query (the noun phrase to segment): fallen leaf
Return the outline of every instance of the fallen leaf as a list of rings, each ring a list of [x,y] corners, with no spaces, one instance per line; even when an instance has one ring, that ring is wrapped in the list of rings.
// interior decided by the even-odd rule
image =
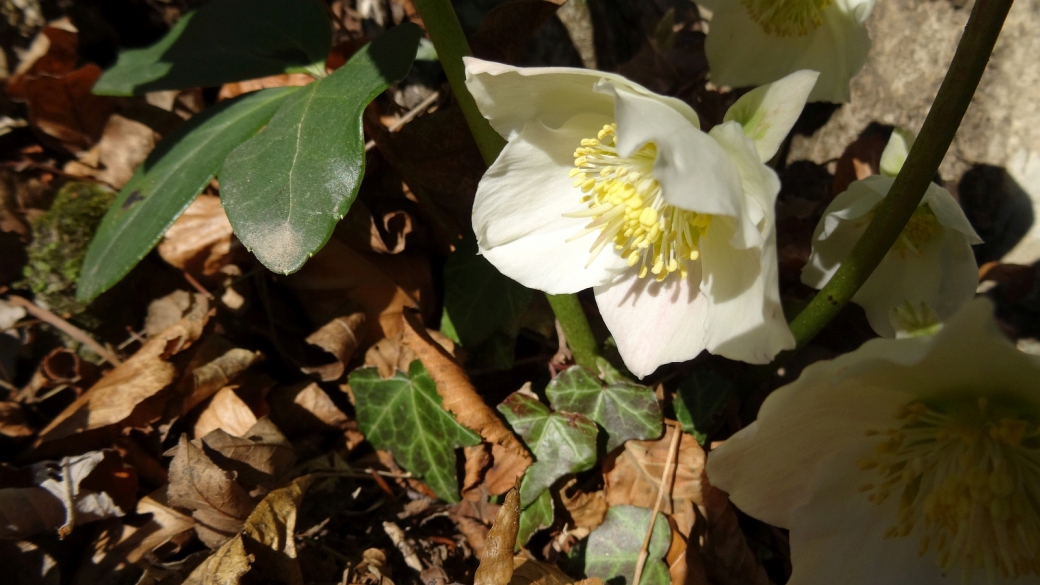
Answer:
[[[29,541],[22,541],[0,540],[0,564],[3,568],[5,578],[11,582],[21,585],[58,585],[62,584],[61,575],[61,568],[52,553],[49,546],[41,546]]]
[[[134,411],[148,399],[159,393],[173,382],[177,373],[176,368],[166,360],[171,356],[187,348],[199,338],[211,313],[205,304],[196,304],[185,317],[149,340],[131,357],[111,371],[54,419],[40,434],[38,444],[57,440],[88,431],[122,423],[128,419]],[[157,420],[162,410],[157,408],[154,413],[142,413],[143,418]]]
[[[703,560],[707,576],[711,583],[719,585],[773,585],[754,552],[750,549],[740,525],[736,513],[730,503],[726,493],[710,485],[706,473],[702,472],[704,499],[700,509],[703,514],[705,529],[696,550]],[[695,541],[691,540],[689,548],[693,549]]]
[[[22,89],[28,109],[30,126],[68,152],[76,154],[87,150],[100,139],[108,118],[114,109],[113,101],[109,98],[92,94],[90,89],[103,71],[96,65],[90,63],[76,70],[60,76],[31,76],[24,81]]]
[[[237,534],[256,505],[247,492],[235,480],[237,474],[220,468],[199,448],[195,446],[182,434],[170,468],[168,494],[170,506],[191,510],[196,523],[195,528],[200,539],[211,548],[219,548]]]
[[[553,565],[524,557],[518,556],[513,559],[513,574],[507,585],[570,585],[575,581]],[[582,581],[588,585],[603,585],[596,578]]]
[[[31,436],[35,433],[28,425],[28,422],[22,410],[21,405],[15,402],[0,402],[0,435],[12,438],[19,438]]]
[[[516,63],[532,34],[554,15],[562,2],[555,2],[543,0],[516,0],[497,5],[487,13],[476,32],[471,36],[470,41],[474,54],[482,59],[510,64]]]
[[[605,474],[604,478],[606,500],[611,506],[630,505],[653,508],[657,499],[672,438],[677,429],[668,424],[664,437],[655,441],[629,441],[620,453],[608,457],[604,464]],[[682,500],[688,500],[695,505],[702,505],[704,501],[703,471],[705,459],[704,451],[692,435],[683,432],[679,441],[677,462],[672,483],[666,487],[661,509],[665,514],[678,514],[682,509]]]
[[[146,314],[144,331],[146,336],[150,338],[161,334],[164,330],[173,325],[200,307],[208,308],[208,301],[204,294],[198,293],[193,293],[183,290],[178,290],[150,302]]]
[[[526,449],[476,391],[465,372],[447,351],[430,336],[416,311],[405,311],[404,316],[405,326],[401,342],[413,351],[423,364],[436,384],[437,391],[443,400],[444,408],[455,416],[459,423],[479,433],[484,440],[492,445],[492,455],[496,465],[486,473],[485,480],[489,493],[496,495],[507,491],[531,464],[531,456]]]
[[[202,437],[201,441],[209,450],[210,459],[223,469],[237,473],[237,481],[272,488],[280,483],[296,461],[296,455],[290,443],[274,424],[268,418],[261,418],[240,437],[233,436],[220,429],[215,430]]]
[[[607,502],[604,491],[600,490],[590,492],[578,491],[568,496],[569,488],[577,482],[573,480],[561,489],[560,498],[564,507],[568,512],[573,522],[574,527],[592,530],[602,524],[610,506]]]
[[[30,485],[25,487],[11,487],[0,489],[0,538],[21,538],[56,530],[61,538],[67,536],[75,525],[123,515],[132,508],[138,480],[132,469],[124,466],[116,451],[106,450],[90,452],[56,461],[39,462],[29,467]]]
[[[851,142],[845,149],[837,163],[832,186],[832,194],[837,195],[845,191],[852,182],[863,179],[871,175],[879,173],[882,154],[888,143],[892,129],[875,123],[868,126],[855,141]]]
[[[186,412],[215,394],[221,389],[226,387],[240,374],[263,358],[263,354],[239,348],[231,348],[221,354],[207,363],[194,367],[190,364],[191,374],[184,376],[178,386],[178,390],[183,398],[182,411]]]
[[[348,573],[344,579],[344,583],[351,585],[394,585],[392,579],[392,567],[388,562],[385,553],[379,549],[371,548],[363,551],[361,561],[355,566],[348,569]]]
[[[32,76],[41,75],[59,76],[75,70],[79,57],[77,53],[78,33],[66,18],[43,27],[22,56],[17,68],[6,84],[5,90],[9,97],[16,101],[24,101],[23,83]]]
[[[92,179],[120,189],[128,182],[139,165],[144,162],[150,152],[155,148],[156,134],[154,130],[141,122],[129,119],[118,114],[112,114],[108,119],[102,131],[100,139],[86,155],[65,165],[64,171],[72,176]]]
[[[474,576],[474,585],[508,585],[513,575],[513,559],[519,525],[520,507],[518,484],[508,491],[504,501],[486,538],[484,550],[480,556],[480,562]]]
[[[233,436],[242,436],[252,427],[256,424],[258,419],[246,403],[239,398],[232,387],[224,387],[214,395],[212,399],[200,414],[194,428],[194,436],[201,437],[219,429],[224,431]]]
[[[157,246],[158,253],[166,262],[197,277],[216,275],[224,266],[245,259],[245,254],[233,255],[233,248],[242,248],[233,237],[233,230],[221,205],[220,198],[214,195],[201,194],[192,202],[169,228]]]
[[[623,505],[611,507],[603,524],[590,534],[585,554],[585,572],[588,576],[611,580],[624,579],[624,583],[632,583],[639,554],[652,517],[652,510],[641,507]],[[671,543],[671,532],[667,519],[658,513],[648,548],[648,556],[639,585],[668,585],[670,581],[668,567],[662,560],[668,551]]]
[[[334,357],[334,361],[318,366],[300,368],[305,373],[317,373],[322,381],[333,381],[341,378],[345,371],[347,365],[353,357],[364,336],[366,318],[364,312],[358,312],[334,318],[306,338],[306,342],[323,350]]]
[[[313,382],[304,382],[298,385],[276,388],[268,395],[267,400],[270,406],[272,420],[287,436],[298,436],[330,429],[344,430],[351,422],[319,385]]]

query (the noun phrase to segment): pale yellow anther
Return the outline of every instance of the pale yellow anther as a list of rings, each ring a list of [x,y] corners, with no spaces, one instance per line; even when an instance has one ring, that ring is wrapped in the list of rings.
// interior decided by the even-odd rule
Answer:
[[[658,215],[657,211],[655,209],[647,207],[648,208],[644,208],[640,214],[639,220],[641,224],[647,227],[653,226],[657,223]]]
[[[822,24],[822,12],[830,4],[832,0],[741,0],[745,7],[751,19],[761,26],[767,34],[779,36],[804,36]]]

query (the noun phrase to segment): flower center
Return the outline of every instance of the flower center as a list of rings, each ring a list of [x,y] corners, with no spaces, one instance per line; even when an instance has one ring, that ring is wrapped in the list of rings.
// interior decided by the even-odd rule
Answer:
[[[899,253],[901,257],[905,257],[909,251],[920,255],[919,249],[924,245],[942,232],[942,227],[929,206],[925,204],[918,207],[894,244],[892,250]]]
[[[822,24],[822,11],[830,4],[832,0],[742,0],[752,20],[759,24],[767,34],[784,37],[789,36],[804,36]]]
[[[590,249],[589,266],[609,242],[631,267],[640,264],[639,277],[643,278],[652,272],[660,282],[674,272],[684,279],[688,274],[687,263],[699,260],[698,241],[708,228],[712,216],[678,208],[665,203],[659,183],[652,175],[653,163],[657,153],[655,144],[650,143],[628,157],[620,157],[615,150],[616,124],[603,126],[596,138],[583,139],[574,154],[574,167],[569,173],[575,187],[586,194],[581,199],[582,209],[564,216],[569,217],[592,217],[584,230],[566,241],[573,241],[595,231],[601,232]]]
[[[919,525],[924,525],[918,554],[934,549],[944,574],[958,567],[968,583],[974,570],[984,570],[991,582],[1028,575],[1040,575],[1040,428],[1032,417],[1022,417],[1023,408],[1008,404],[996,404],[985,398],[971,398],[935,405],[915,401],[900,408],[894,417],[900,422],[897,427],[883,432],[871,431],[867,435],[887,437],[875,447],[875,454],[858,460],[859,469],[874,469],[880,476],[880,483],[861,486],[874,504],[881,504],[893,493],[899,494],[900,504],[897,522],[886,531],[885,538],[906,537]]]

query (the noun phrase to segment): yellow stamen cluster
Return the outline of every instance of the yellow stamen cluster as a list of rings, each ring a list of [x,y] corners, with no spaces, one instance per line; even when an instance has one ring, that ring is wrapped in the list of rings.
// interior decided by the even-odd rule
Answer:
[[[968,583],[974,571],[983,571],[991,583],[1029,575],[1040,576],[1040,429],[1034,417],[1022,416],[1024,409],[985,398],[962,399],[935,406],[916,401],[904,406],[895,414],[900,426],[883,432],[871,431],[868,435],[884,437],[873,454],[857,461],[859,469],[874,469],[882,481],[860,487],[878,505],[896,493],[900,499],[897,522],[886,531],[885,538],[906,537],[920,527],[919,555],[935,550],[937,563],[945,574],[957,569]]]
[[[584,230],[567,240],[573,241],[596,231],[601,232],[591,247],[589,265],[610,242],[631,267],[640,264],[639,278],[652,273],[659,282],[674,273],[685,279],[688,274],[687,263],[699,259],[698,241],[710,226],[711,216],[677,208],[665,203],[658,181],[652,177],[653,163],[657,153],[655,144],[650,143],[629,157],[620,157],[615,150],[616,124],[603,126],[596,138],[583,139],[574,154],[574,167],[570,172],[574,186],[586,194],[581,198],[582,210],[564,215],[568,217],[593,217]]]
[[[822,12],[830,4],[832,0],[742,0],[752,20],[759,24],[767,34],[784,37],[791,36],[804,36],[822,24]]]
[[[892,247],[892,251],[905,258],[908,253],[920,254],[920,248],[934,238],[942,233],[943,228],[929,206],[925,204],[918,207]]]

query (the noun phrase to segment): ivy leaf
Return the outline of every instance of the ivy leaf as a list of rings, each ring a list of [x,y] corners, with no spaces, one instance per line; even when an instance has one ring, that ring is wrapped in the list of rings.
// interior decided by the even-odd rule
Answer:
[[[629,505],[619,505],[609,508],[604,522],[590,534],[585,554],[585,572],[588,577],[598,577],[614,585],[627,585],[632,583],[640,549],[650,522],[652,510]],[[661,560],[668,551],[671,543],[671,532],[668,521],[659,513],[652,534],[648,550],[648,556],[639,585],[668,585],[671,581],[667,565]]]
[[[530,505],[520,512],[517,543],[521,545],[526,543],[529,538],[536,532],[552,525],[554,517],[554,506],[550,490],[546,490]]]
[[[644,386],[624,381],[618,381],[605,385],[585,369],[579,366],[572,366],[549,383],[546,393],[552,407],[557,410],[582,413],[599,424],[608,434],[606,449],[609,453],[629,439],[647,440],[659,437],[663,431],[663,420],[660,406],[652,390]]]
[[[702,446],[706,442],[708,432],[721,411],[732,395],[734,390],[732,382],[711,371],[700,369],[679,384],[674,405],[676,416],[684,431],[691,434]]]
[[[522,480],[520,490],[521,506],[526,508],[560,477],[592,468],[596,461],[596,440],[598,429],[595,423],[581,414],[565,412],[552,412],[535,397],[518,390],[510,395],[497,407],[535,456],[535,462],[529,467]]]
[[[265,129],[230,153],[220,174],[222,200],[235,233],[263,264],[274,272],[286,274],[296,271],[327,242],[337,222],[345,215],[354,200],[364,172],[365,156],[361,117],[365,106],[390,85],[404,78],[415,56],[420,30],[411,22],[393,28],[354,54],[348,63],[327,77],[301,88],[284,103]]]
[[[532,291],[500,273],[488,260],[479,254],[475,236],[468,232],[455,251],[449,256],[444,271],[445,290],[444,297],[445,311],[448,315],[460,342],[465,348],[473,348],[498,331],[508,331],[514,339],[518,320],[526,310],[532,295]]]
[[[432,379],[420,361],[416,360],[410,363],[408,375],[399,371],[391,378],[383,380],[375,367],[355,370],[348,379],[355,397],[357,418],[361,429],[368,441],[378,449],[390,451],[401,466],[423,480],[443,501],[459,502],[459,488],[456,475],[456,448],[479,444],[481,440],[479,435],[458,423],[443,407],[443,402]]]
[[[220,103],[193,117],[161,140],[153,151],[120,192],[103,219],[86,255],[77,285],[77,298],[85,303],[92,300],[119,281],[157,244],[167,230],[216,174],[228,153],[263,127],[287,97],[299,88],[286,87],[262,90]]]
[[[200,8],[182,16],[163,38],[150,47],[122,52],[114,66],[102,74],[93,87],[93,92],[102,95],[128,96],[163,90],[216,86],[229,82],[268,76],[289,71],[299,71],[323,65],[331,48],[332,26],[325,10],[316,0],[213,0]]]

